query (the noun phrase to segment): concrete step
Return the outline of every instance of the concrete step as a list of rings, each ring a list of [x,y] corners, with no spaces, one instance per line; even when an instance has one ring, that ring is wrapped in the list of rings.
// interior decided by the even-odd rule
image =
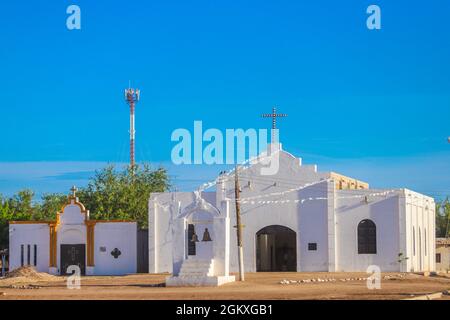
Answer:
[[[209,260],[190,258],[183,262],[179,275],[179,276],[184,278],[193,277],[211,276],[213,273],[213,259]]]

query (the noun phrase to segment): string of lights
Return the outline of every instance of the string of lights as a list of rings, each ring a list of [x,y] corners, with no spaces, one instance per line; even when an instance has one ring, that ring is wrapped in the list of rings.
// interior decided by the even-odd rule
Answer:
[[[308,201],[322,201],[330,199],[326,196],[318,197],[309,197],[297,199],[293,199],[261,200],[261,199],[277,197],[279,198],[287,195],[291,193],[300,191],[304,189],[325,191],[323,188],[318,188],[318,184],[335,180],[331,178],[324,179],[320,181],[308,182],[301,180],[291,180],[277,177],[275,178],[246,175],[244,171],[250,167],[248,165],[263,161],[268,158],[273,157],[274,153],[270,155],[258,156],[247,160],[240,165],[238,170],[242,170],[241,179],[245,179],[249,180],[249,185],[255,184],[262,185],[266,187],[288,188],[287,190],[268,193],[255,196],[245,197],[238,200],[241,204],[261,205],[272,204],[302,204]],[[363,198],[366,202],[367,199],[373,197],[387,196],[390,194],[397,193],[401,190],[396,189],[367,193],[364,188],[360,190],[349,190],[349,192],[362,191],[358,194],[336,196],[333,198],[337,200],[354,199]],[[200,197],[202,192],[220,183],[229,182],[234,181],[235,168],[222,173],[214,180],[204,183],[194,192],[196,197]],[[170,205],[166,205],[156,202],[157,205],[167,211],[170,209]],[[424,201],[416,196],[416,201]],[[234,198],[227,197],[226,200],[234,200]],[[408,194],[407,197],[414,197],[414,195]],[[297,185],[303,182],[307,182],[300,186]],[[340,190],[344,192],[348,190]]]

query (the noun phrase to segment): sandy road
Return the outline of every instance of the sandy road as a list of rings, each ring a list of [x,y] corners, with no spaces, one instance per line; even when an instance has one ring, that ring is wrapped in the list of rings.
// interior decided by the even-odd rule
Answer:
[[[166,275],[152,275],[146,274],[115,277],[82,277],[80,290],[67,290],[65,277],[59,277],[52,281],[35,281],[31,282],[23,281],[18,282],[13,279],[0,279],[0,292],[4,292],[4,295],[0,295],[0,300],[31,299],[86,299],[90,300],[109,299],[201,299],[219,299],[228,300],[251,299],[401,299],[450,289],[450,278],[441,276],[433,277],[426,277],[414,274],[408,274],[403,279],[382,280],[380,290],[368,290],[365,281],[339,281],[342,279],[366,277],[366,273],[247,273],[245,282],[237,282],[214,288],[198,287],[185,287],[181,288],[165,287],[155,287],[164,282]],[[313,278],[335,278],[336,282],[290,284],[286,286],[279,283],[283,280],[300,280]],[[33,289],[29,288],[30,285],[39,287]]]

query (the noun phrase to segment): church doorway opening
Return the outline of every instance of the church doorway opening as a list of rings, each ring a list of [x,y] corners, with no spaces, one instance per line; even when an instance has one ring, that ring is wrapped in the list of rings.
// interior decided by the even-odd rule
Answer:
[[[60,273],[62,275],[70,275],[73,273],[67,273],[68,267],[72,265],[77,265],[80,269],[81,275],[85,275],[85,244],[61,244],[60,249],[60,260],[61,258],[60,264],[61,268]]]
[[[256,266],[257,272],[297,272],[297,259],[296,236],[296,232],[286,227],[278,225],[271,225],[259,230],[256,234]]]

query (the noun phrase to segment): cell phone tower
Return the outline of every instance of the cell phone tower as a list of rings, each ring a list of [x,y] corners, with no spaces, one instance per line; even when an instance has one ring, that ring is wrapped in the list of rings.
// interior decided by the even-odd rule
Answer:
[[[130,136],[130,164],[131,170],[134,170],[135,164],[135,104],[139,101],[140,97],[140,90],[138,89],[128,88],[129,89],[125,89],[125,99],[130,108],[130,132],[129,130]]]

